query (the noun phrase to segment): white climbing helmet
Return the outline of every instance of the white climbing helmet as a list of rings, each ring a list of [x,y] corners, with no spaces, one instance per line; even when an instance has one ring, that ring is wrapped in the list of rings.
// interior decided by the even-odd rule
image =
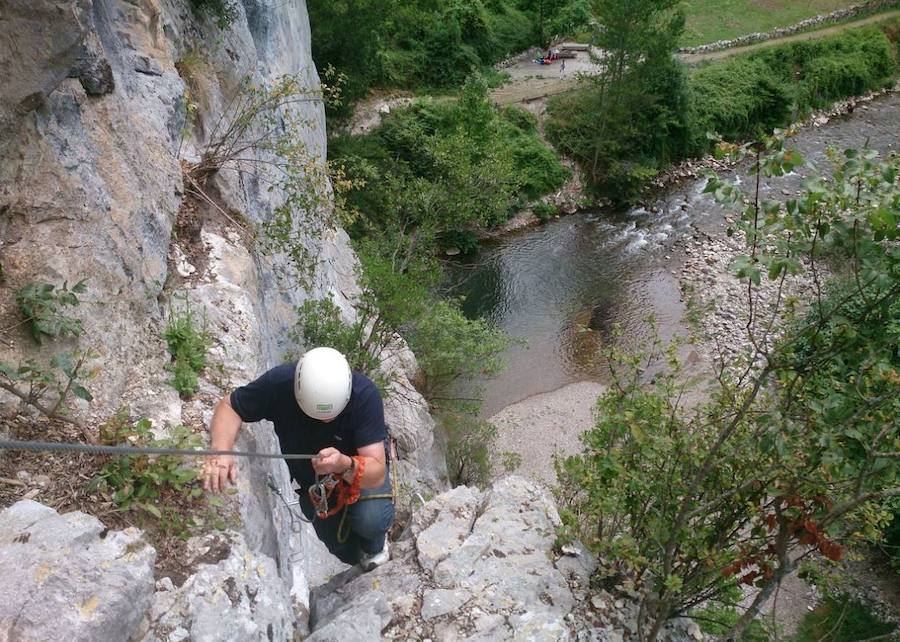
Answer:
[[[337,350],[327,347],[319,347],[308,351],[300,359],[296,367],[294,381],[294,391],[297,402],[303,412],[312,418],[324,421],[330,421],[339,415],[349,402],[352,386],[352,373],[346,358]]]

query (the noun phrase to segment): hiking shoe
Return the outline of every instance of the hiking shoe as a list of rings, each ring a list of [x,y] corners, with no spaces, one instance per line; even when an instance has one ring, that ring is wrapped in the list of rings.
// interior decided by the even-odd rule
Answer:
[[[376,553],[372,554],[363,553],[363,557],[360,566],[364,572],[368,572],[389,561],[389,549],[387,540],[385,540],[382,550]]]

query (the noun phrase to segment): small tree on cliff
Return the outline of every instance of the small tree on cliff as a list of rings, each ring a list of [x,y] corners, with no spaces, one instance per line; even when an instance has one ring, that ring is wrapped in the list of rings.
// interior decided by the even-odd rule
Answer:
[[[672,357],[670,372],[648,388],[639,383],[645,360],[630,355],[612,359],[614,387],[601,398],[599,424],[584,435],[585,453],[562,463],[560,477],[567,524],[581,531],[602,555],[625,560],[646,588],[644,639],[655,641],[665,620],[725,594],[736,585],[752,585],[760,590],[727,639],[738,639],[780,582],[806,556],[815,553],[839,561],[846,545],[856,539],[876,537],[890,519],[885,500],[900,494],[900,436],[895,419],[900,415],[900,249],[897,245],[900,159],[880,162],[874,152],[847,152],[835,160],[833,179],[808,179],[802,193],[784,203],[761,199],[759,183],[748,199],[738,187],[713,178],[707,187],[720,200],[733,204],[748,203],[733,231],[746,236],[747,254],[734,260],[733,269],[746,286],[749,320],[745,329],[751,348],[743,368],[720,367],[711,401],[688,414],[680,405],[686,385]],[[757,177],[782,176],[803,161],[796,152],[784,150],[778,138],[740,149],[753,157]],[[809,274],[815,286],[808,308],[786,297],[789,281],[802,272]],[[777,284],[776,298],[771,308],[760,307],[757,292],[764,277]],[[836,277],[826,283],[822,272],[825,258]]]

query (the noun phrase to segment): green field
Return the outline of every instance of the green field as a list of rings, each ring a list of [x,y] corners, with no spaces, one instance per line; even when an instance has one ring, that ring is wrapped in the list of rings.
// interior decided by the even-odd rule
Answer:
[[[860,0],[684,0],[683,5],[687,21],[683,42],[685,46],[704,44],[724,39],[728,39],[754,32],[767,32],[777,28],[791,25],[807,18],[857,4]]]

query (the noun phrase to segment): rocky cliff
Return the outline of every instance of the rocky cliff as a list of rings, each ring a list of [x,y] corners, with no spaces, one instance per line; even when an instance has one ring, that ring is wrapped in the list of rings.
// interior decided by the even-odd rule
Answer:
[[[268,87],[287,74],[314,97],[320,82],[311,58],[309,26],[304,1],[248,0],[233,3],[234,19],[225,27],[193,10],[189,0],[9,0],[0,7],[0,65],[4,70],[0,95],[0,310],[0,361],[15,364],[30,359],[46,364],[60,350],[83,350],[93,402],[79,400],[72,411],[89,436],[122,407],[132,416],[149,418],[158,437],[181,424],[202,435],[215,402],[223,393],[305,348],[285,340],[299,303],[329,296],[352,320],[356,261],[344,231],[325,227],[320,237],[306,239],[319,262],[303,286],[280,279],[289,258],[266,250],[252,232],[269,221],[286,196],[248,172],[222,170],[205,177],[204,198],[193,196],[183,168],[201,158],[215,131],[244,87]],[[12,529],[8,543],[22,537],[52,541],[50,532],[61,530],[54,548],[94,550],[93,563],[114,567],[118,558],[141,556],[138,577],[112,575],[92,587],[80,569],[33,554],[23,585],[7,587],[0,609],[0,639],[47,639],[47,630],[68,631],[72,639],[125,639],[123,633],[142,639],[291,639],[308,606],[307,545],[287,507],[273,494],[269,482],[290,496],[285,465],[242,461],[237,497],[226,501],[239,518],[225,534],[192,540],[188,554],[196,561],[180,581],[153,576],[153,555],[131,534],[117,535],[113,546],[101,524],[85,516],[71,518],[34,505],[19,506],[3,525]],[[409,382],[416,363],[400,339],[391,361],[396,382],[386,401],[386,416],[399,442],[404,496],[442,489],[447,478],[426,404]],[[14,294],[27,283],[71,284],[85,279],[84,301],[70,312],[85,328],[81,336],[35,345],[22,326]],[[207,370],[201,375],[198,393],[184,400],[168,382],[170,356],[161,335],[169,313],[188,304],[213,338]],[[324,163],[326,147],[323,103],[313,99],[293,104],[291,116],[304,125],[295,131],[313,163]],[[0,392],[1,433],[20,437],[17,426],[44,421],[12,395]],[[239,448],[270,451],[278,447],[270,426],[262,424],[244,428]],[[0,559],[4,579],[22,558],[15,548]],[[53,590],[60,591],[49,603],[72,611],[55,616],[39,608]],[[23,483],[22,495],[41,500],[41,489]],[[139,599],[120,589],[133,584]],[[123,607],[138,615],[122,619]],[[53,630],[69,621],[79,626]]]

